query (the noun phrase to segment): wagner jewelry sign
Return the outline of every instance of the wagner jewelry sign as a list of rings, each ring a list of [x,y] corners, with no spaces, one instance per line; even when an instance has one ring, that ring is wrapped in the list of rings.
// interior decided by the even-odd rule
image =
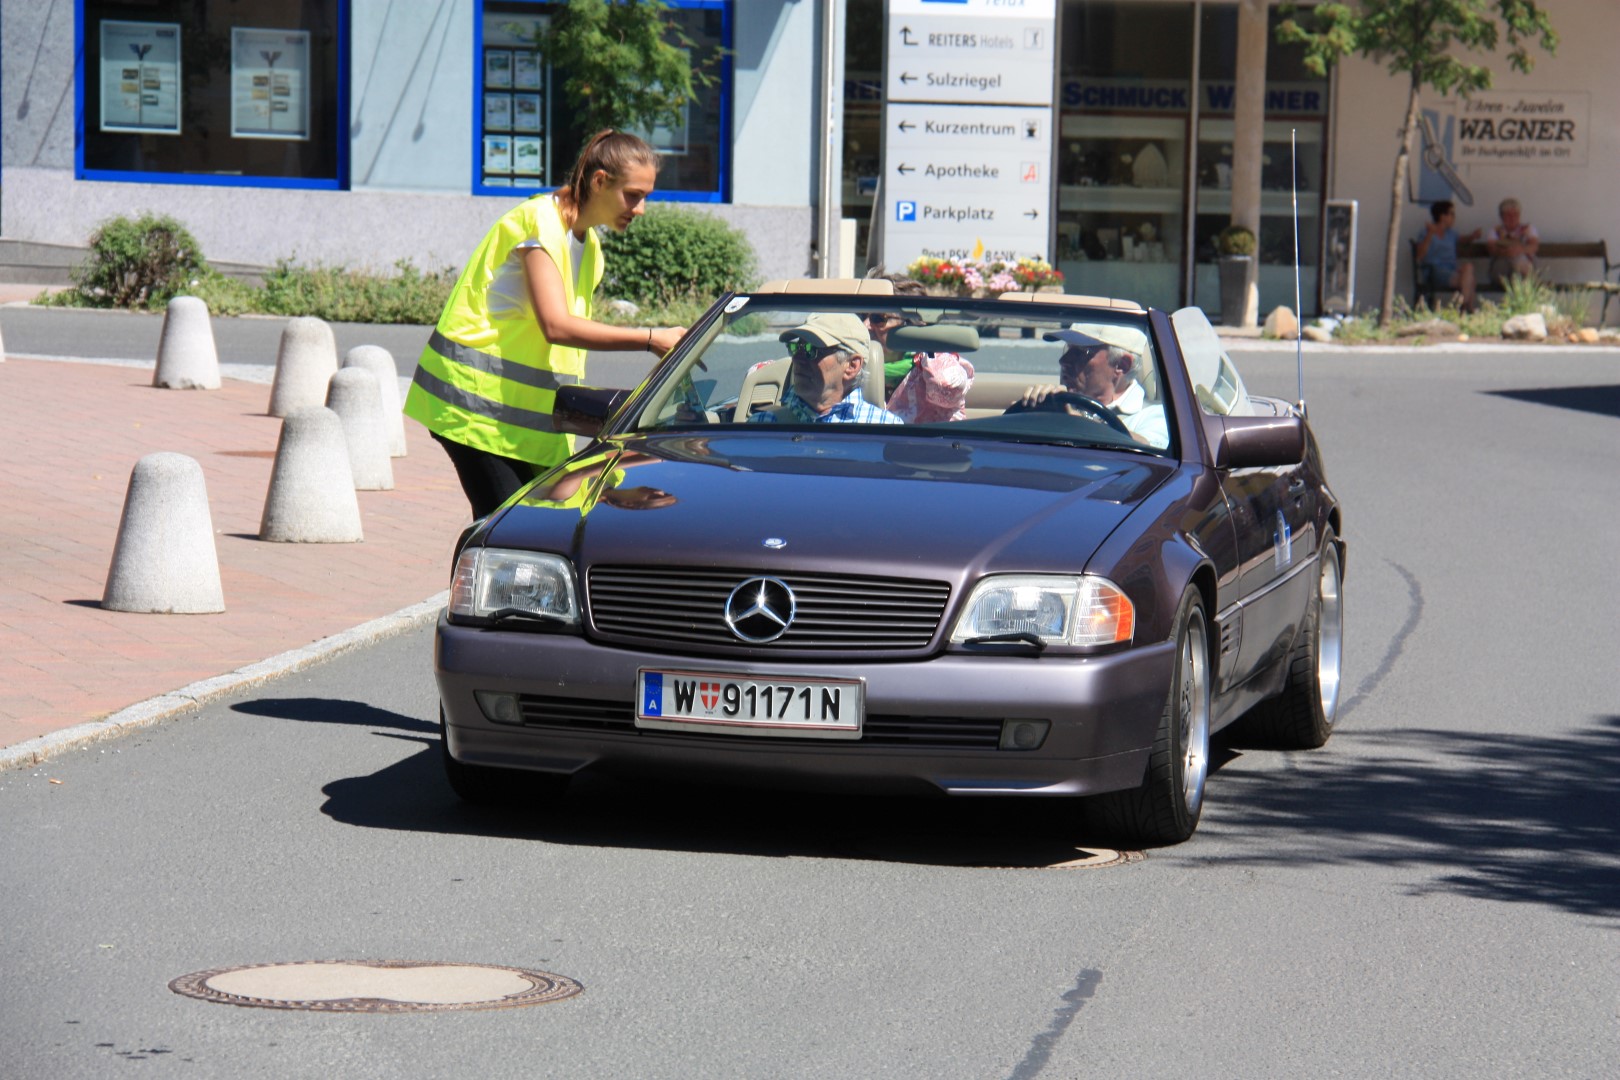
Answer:
[[[1479,92],[1457,103],[1454,162],[1459,165],[1584,165],[1588,164],[1589,119],[1589,93],[1552,91],[1531,93],[1507,92]]]

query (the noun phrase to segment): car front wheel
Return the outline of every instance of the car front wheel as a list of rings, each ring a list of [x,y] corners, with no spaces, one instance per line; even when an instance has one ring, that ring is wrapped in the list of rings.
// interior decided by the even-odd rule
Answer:
[[[1255,707],[1242,721],[1244,735],[1263,745],[1286,749],[1311,749],[1321,747],[1331,737],[1337,717],[1341,682],[1343,622],[1342,595],[1342,569],[1338,549],[1331,532],[1326,532],[1321,550],[1317,587],[1306,612],[1302,628],[1288,664],[1283,693]]]
[[[1144,781],[1137,789],[1093,797],[1094,820],[1114,840],[1132,844],[1159,845],[1179,843],[1193,835],[1199,821],[1208,773],[1211,705],[1211,682],[1207,622],[1201,595],[1190,585],[1181,599],[1177,624],[1175,668]]]

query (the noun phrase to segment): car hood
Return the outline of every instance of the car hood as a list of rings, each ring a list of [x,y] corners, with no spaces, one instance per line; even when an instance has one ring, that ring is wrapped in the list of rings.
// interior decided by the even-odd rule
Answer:
[[[548,551],[568,555],[579,565],[640,564],[934,576],[947,579],[1002,570],[1077,572],[1138,502],[1173,473],[1175,461],[1116,451],[921,436],[753,431],[714,436],[672,435],[615,439],[598,444],[545,477],[489,525],[483,541],[488,546]]]

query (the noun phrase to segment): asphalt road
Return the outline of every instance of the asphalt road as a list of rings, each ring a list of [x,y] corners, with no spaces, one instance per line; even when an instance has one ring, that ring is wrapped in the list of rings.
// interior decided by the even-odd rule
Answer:
[[[1062,802],[892,801],[584,781],[561,805],[520,817],[459,806],[439,775],[429,633],[390,640],[140,734],[0,778],[0,1074],[58,1080],[118,1073],[215,1077],[583,1076],[646,1077],[1611,1077],[1620,1074],[1620,704],[1613,685],[1620,639],[1611,595],[1619,521],[1620,389],[1613,353],[1550,349],[1524,354],[1354,353],[1309,360],[1310,410],[1346,511],[1346,666],[1341,729],[1324,751],[1288,755],[1220,744],[1201,829],[1192,841],[1110,869],[1042,869],[1075,853]],[[202,1003],[169,992],[171,978],[227,965],[345,958],[437,960],[535,967],[580,980],[581,996],[528,1009],[395,1016],[286,1012]],[[1251,389],[1293,397],[1291,354],[1240,355]]]

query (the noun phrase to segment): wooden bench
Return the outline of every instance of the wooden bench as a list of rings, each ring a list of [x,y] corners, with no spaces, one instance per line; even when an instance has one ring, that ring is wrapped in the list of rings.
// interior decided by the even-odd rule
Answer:
[[[1551,282],[1555,287],[1584,289],[1604,294],[1599,324],[1606,322],[1609,301],[1620,292],[1620,280],[1611,280],[1611,276],[1620,268],[1620,262],[1610,262],[1605,241],[1564,242],[1543,240],[1540,244],[1535,259],[1539,266],[1552,259],[1583,259],[1601,262],[1603,268],[1601,279],[1576,282]],[[1488,270],[1491,257],[1485,243],[1460,241],[1458,245],[1458,258],[1477,261],[1481,264],[1476,279],[1476,293],[1502,293],[1504,282],[1489,279]],[[1437,296],[1454,291],[1446,286],[1426,280],[1424,269],[1417,257],[1417,240],[1411,242],[1414,286],[1414,302],[1427,301],[1432,308]]]

